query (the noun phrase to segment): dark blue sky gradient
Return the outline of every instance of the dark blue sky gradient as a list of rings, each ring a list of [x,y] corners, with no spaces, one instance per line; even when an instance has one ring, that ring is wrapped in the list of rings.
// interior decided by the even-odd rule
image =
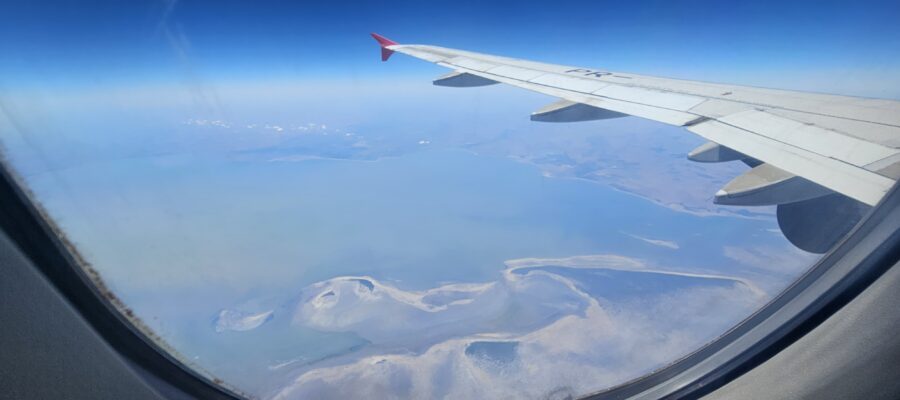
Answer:
[[[299,80],[411,76],[417,79],[435,70],[410,60],[394,61],[390,68],[378,65],[377,46],[367,34],[373,30],[403,43],[426,43],[558,63],[601,67],[615,70],[713,80],[745,71],[776,73],[785,70],[806,70],[827,75],[828,71],[865,71],[895,75],[900,68],[900,29],[897,25],[900,2],[674,1],[625,2],[621,1],[492,2],[482,1],[326,2],[276,1],[92,1],[22,2],[0,5],[0,85],[13,86],[43,81],[61,85],[141,84],[176,81],[198,77],[220,81],[283,79]]]

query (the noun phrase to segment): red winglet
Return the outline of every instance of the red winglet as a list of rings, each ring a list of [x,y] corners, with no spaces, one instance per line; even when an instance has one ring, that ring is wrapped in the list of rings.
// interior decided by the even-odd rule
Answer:
[[[399,44],[387,38],[376,33],[371,33],[371,36],[378,42],[381,47],[381,56],[382,61],[387,61],[394,51],[385,47]]]

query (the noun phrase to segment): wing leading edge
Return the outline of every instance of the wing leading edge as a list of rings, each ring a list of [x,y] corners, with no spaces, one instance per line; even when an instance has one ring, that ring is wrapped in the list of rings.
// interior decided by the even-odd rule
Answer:
[[[711,142],[691,152],[689,159],[702,162],[742,160],[755,168],[732,181],[716,194],[716,203],[736,205],[781,205],[813,200],[837,193],[868,206],[875,206],[900,177],[900,102],[681,80],[542,63],[427,45],[402,45],[376,34],[371,35],[381,44],[383,61],[396,51],[452,69],[452,73],[436,80],[435,85],[464,87],[503,83],[562,99],[531,115],[535,121],[570,122],[611,118],[630,115],[685,128]]]

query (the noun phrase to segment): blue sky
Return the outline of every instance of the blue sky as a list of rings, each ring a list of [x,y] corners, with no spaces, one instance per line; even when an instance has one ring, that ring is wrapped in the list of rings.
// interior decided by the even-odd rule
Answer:
[[[893,79],[887,86],[900,82],[894,77],[900,68],[900,29],[895,25],[900,6],[898,2],[670,1],[621,2],[617,1],[513,2],[460,1],[448,2],[390,2],[206,1],[137,1],[19,3],[0,6],[5,23],[0,25],[0,88],[40,82],[63,86],[130,85],[203,79],[217,83],[268,80],[353,80],[406,77],[420,79],[436,72],[420,62],[397,57],[389,67],[379,65],[376,46],[367,33],[377,31],[399,42],[434,44],[558,63],[601,67],[623,71],[751,84],[795,85],[803,90],[819,81],[857,79],[875,91],[871,94],[892,97],[896,91],[884,91],[878,80]],[[796,82],[809,75],[812,83]]]

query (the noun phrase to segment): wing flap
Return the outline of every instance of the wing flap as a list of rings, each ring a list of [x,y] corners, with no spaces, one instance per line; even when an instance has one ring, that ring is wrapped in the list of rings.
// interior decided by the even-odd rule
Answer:
[[[891,187],[895,181],[891,179],[851,164],[794,146],[757,133],[716,120],[710,120],[686,128],[703,137],[739,152],[753,157],[792,174],[801,176],[813,182],[869,205],[875,205]]]
[[[609,83],[599,82],[599,81],[580,78],[551,73],[547,73],[531,80],[530,82],[542,85],[589,94],[610,85]]]
[[[593,92],[594,94],[609,98],[626,101],[674,110],[687,111],[705,101],[705,99],[699,97],[661,91],[618,85],[610,85]]]
[[[725,123],[766,137],[776,141],[827,157],[843,161],[862,168],[867,165],[899,153],[898,150],[822,128],[757,110],[748,110],[717,119]]]

